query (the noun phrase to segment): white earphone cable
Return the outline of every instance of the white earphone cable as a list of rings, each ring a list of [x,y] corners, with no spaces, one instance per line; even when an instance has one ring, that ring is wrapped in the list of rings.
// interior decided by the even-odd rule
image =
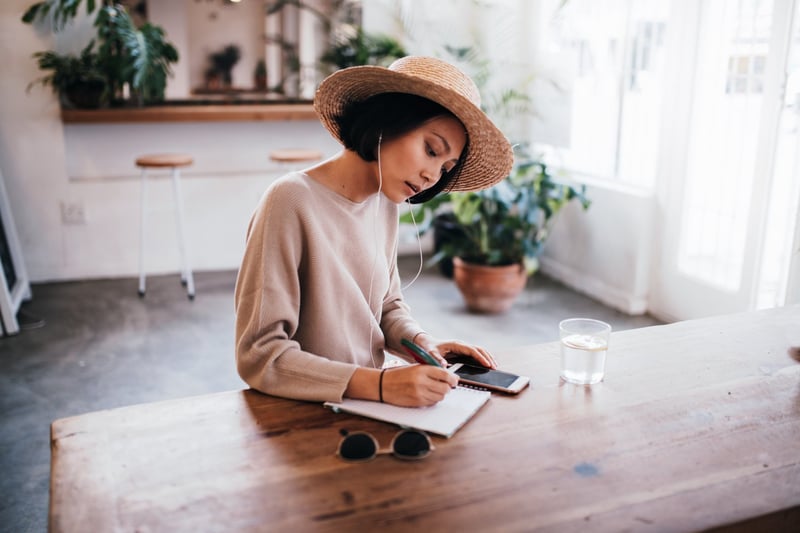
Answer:
[[[378,220],[380,212],[380,198],[382,191],[381,147],[382,137],[382,132],[379,136],[377,150],[378,176],[378,189],[373,227],[374,245],[374,252],[369,284],[368,299],[368,306],[372,306],[372,301],[373,285],[379,250],[378,231]],[[372,343],[373,341],[373,328],[371,323],[369,326],[370,334],[369,343],[370,357],[374,368],[378,368],[374,358]],[[379,313],[374,317],[379,322]]]
[[[416,235],[418,244],[419,260],[419,265],[418,270],[415,276],[405,285],[400,289],[404,291],[413,285],[413,284],[419,277],[422,271],[423,267],[423,253],[422,249],[421,240],[419,233],[418,227],[416,222],[413,209],[410,203],[407,199],[406,201],[409,205],[410,212]]]

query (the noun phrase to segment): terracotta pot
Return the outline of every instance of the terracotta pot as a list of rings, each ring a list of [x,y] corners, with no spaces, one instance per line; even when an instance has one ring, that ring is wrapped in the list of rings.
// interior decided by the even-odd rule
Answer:
[[[467,263],[456,257],[453,262],[454,266],[454,280],[462,295],[469,311],[479,313],[501,313],[508,310],[526,285],[527,274],[522,264],[503,266],[486,266]]]

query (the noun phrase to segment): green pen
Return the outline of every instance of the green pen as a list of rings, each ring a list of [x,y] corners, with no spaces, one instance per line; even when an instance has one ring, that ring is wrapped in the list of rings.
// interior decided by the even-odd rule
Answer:
[[[408,353],[418,362],[422,364],[426,364],[442,368],[442,365],[431,355],[426,351],[411,341],[404,338],[400,341]]]

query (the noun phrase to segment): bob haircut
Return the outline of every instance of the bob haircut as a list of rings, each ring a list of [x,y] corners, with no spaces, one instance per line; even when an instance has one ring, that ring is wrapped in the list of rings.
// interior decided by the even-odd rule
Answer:
[[[390,92],[378,94],[361,101],[354,102],[345,108],[341,114],[334,119],[345,148],[355,152],[364,160],[369,162],[377,160],[377,149],[380,138],[392,139],[410,132],[428,121],[441,116],[450,116],[457,119],[448,109],[426,98],[411,94]],[[409,198],[409,203],[415,204],[428,201],[444,190],[457,178],[467,153],[469,140],[468,140],[454,168],[442,175],[438,182],[431,187]]]

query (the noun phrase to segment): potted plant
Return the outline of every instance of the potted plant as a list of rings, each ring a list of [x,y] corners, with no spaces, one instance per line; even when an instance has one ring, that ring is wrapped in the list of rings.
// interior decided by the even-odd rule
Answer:
[[[98,54],[93,51],[94,41],[91,41],[81,52],[79,56],[63,55],[52,51],[40,52],[34,54],[40,69],[50,73],[30,83],[28,89],[37,84],[51,87],[59,97],[62,106],[68,108],[94,108],[101,107],[107,100],[107,85],[105,76],[101,68]]]
[[[89,54],[83,60],[90,60],[96,75],[104,79],[106,95],[111,102],[123,102],[123,87],[128,86],[132,97],[139,105],[163,100],[171,63],[178,61],[178,54],[173,45],[166,40],[163,28],[147,23],[137,28],[125,7],[113,0],[104,0],[100,3],[93,0],[87,0],[87,13],[92,14],[99,3],[100,8],[94,23],[97,33],[98,49],[95,56],[88,46]],[[83,0],[49,0],[33,4],[22,17],[22,22],[30,24],[50,18],[54,32],[62,30],[68,21],[77,16]],[[51,51],[36,53],[40,68],[47,70],[58,68],[59,77],[51,80],[46,77],[39,81],[49,85],[70,77],[79,77],[86,68],[86,63],[56,62],[60,55]]]
[[[426,203],[415,207],[401,216],[401,222],[409,223],[416,219],[419,233],[423,234],[433,228],[435,233],[435,252],[429,263],[452,261],[452,273],[470,311],[494,313],[507,311],[526,284],[527,279],[538,270],[538,260],[556,215],[568,202],[576,200],[586,209],[591,205],[585,194],[585,186],[574,186],[556,181],[545,163],[524,154],[519,154],[509,176],[491,188],[480,191],[443,193]]]
[[[95,22],[101,44],[99,53],[108,77],[113,96],[118,100],[123,100],[123,86],[128,85],[131,91],[131,98],[139,105],[163,101],[168,78],[171,73],[170,65],[178,61],[178,53],[174,46],[166,40],[164,30],[160,27],[147,23],[137,28],[125,7],[111,0],[105,0],[105,4],[100,11]]]
[[[232,71],[234,67],[238,62],[241,56],[240,48],[234,44],[228,44],[220,50],[209,55],[210,67],[207,71],[206,75],[216,75],[221,79],[223,88],[228,89],[232,88]]]

